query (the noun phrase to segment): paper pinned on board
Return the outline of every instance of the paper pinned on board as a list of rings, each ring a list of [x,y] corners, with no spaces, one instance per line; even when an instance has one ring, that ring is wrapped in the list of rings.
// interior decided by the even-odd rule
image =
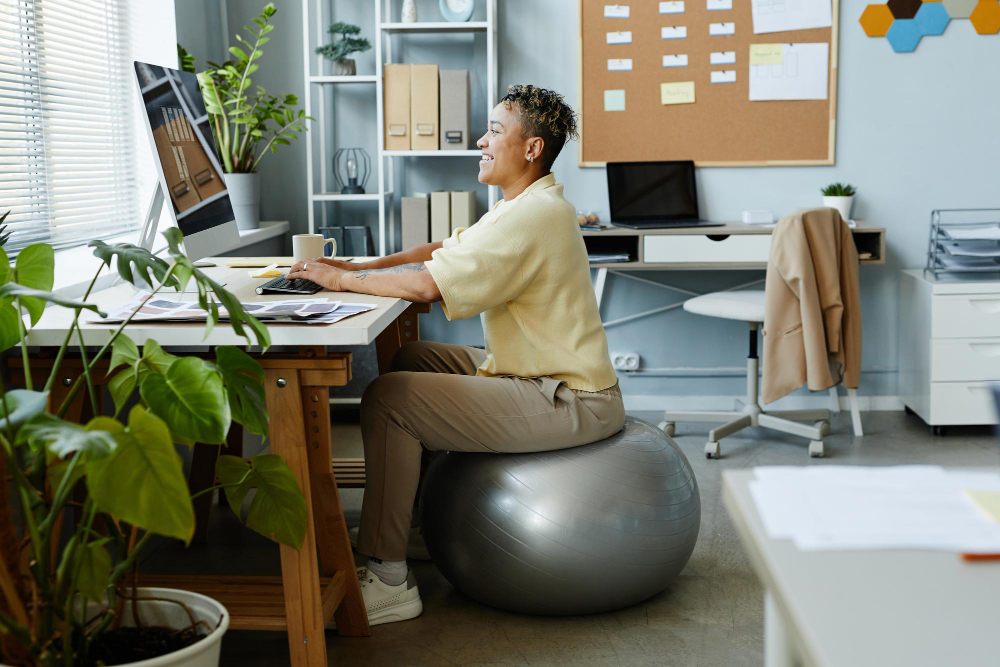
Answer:
[[[754,33],[758,34],[828,27],[832,26],[832,15],[831,0],[751,0],[751,7]]]
[[[684,0],[670,0],[672,1],[659,2],[659,14],[682,14],[685,10],[685,5]]]
[[[622,111],[626,111],[626,98],[624,89],[612,89],[604,91],[604,112]]]
[[[716,52],[710,52],[710,65],[735,64],[736,62],[736,55],[735,51],[724,51]]]
[[[723,36],[734,35],[736,31],[735,22],[714,22],[709,24],[709,36]]]
[[[632,64],[632,59],[628,58],[624,58],[620,59],[608,59],[608,71],[631,71],[633,67]]]
[[[604,5],[604,18],[629,18],[630,14],[630,10],[628,5]]]
[[[616,32],[606,32],[606,43],[610,45],[615,44],[628,44],[632,42],[632,35],[631,31],[620,31]]]
[[[711,83],[736,83],[736,70],[722,70],[720,71],[711,71],[710,77]]]
[[[779,65],[783,63],[784,57],[785,44],[781,43],[775,44],[750,44],[749,60],[751,65]]]
[[[668,54],[662,56],[662,67],[684,67],[688,65],[688,54]]]
[[[828,66],[829,44],[823,43],[775,44],[781,48],[780,62],[776,64],[749,64],[749,100],[754,101],[787,100],[823,100],[828,98]],[[751,45],[751,58],[754,53],[753,48],[761,45]]]
[[[693,81],[686,81],[684,82],[677,82],[661,83],[661,104],[665,105],[686,104],[695,103],[695,85]]]
[[[728,10],[732,10],[732,0],[707,0],[707,10],[711,11]]]
[[[661,39],[667,40],[668,39],[681,39],[687,37],[687,26],[663,26],[661,29]]]

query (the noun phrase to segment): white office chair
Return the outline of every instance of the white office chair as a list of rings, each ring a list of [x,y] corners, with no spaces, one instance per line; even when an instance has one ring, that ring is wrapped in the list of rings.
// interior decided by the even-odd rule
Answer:
[[[720,439],[750,426],[760,426],[810,439],[809,452],[810,457],[822,457],[824,453],[823,438],[829,431],[830,410],[798,410],[765,412],[758,404],[759,388],[758,330],[764,322],[764,290],[748,291],[728,291],[706,294],[687,300],[682,307],[688,312],[713,317],[744,321],[749,324],[749,352],[747,360],[747,401],[742,411],[730,411],[666,412],[659,427],[671,437],[675,431],[675,423],[679,421],[712,422],[725,421],[722,425],[711,430],[704,450],[707,458],[720,458]],[[805,420],[814,422],[811,426],[791,420]]]

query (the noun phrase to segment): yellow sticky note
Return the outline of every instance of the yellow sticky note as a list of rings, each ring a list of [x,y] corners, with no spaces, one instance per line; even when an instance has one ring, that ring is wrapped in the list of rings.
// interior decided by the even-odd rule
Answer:
[[[695,102],[695,85],[693,81],[685,81],[681,82],[661,83],[661,104],[665,105],[678,104],[687,104]]]
[[[750,65],[783,64],[784,44],[780,43],[778,44],[750,44]]]
[[[1000,491],[972,490],[966,490],[965,494],[981,512],[993,521],[1000,522]]]

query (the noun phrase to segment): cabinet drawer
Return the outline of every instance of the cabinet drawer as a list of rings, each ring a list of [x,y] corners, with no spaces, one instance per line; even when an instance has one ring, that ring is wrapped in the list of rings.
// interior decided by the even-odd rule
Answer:
[[[933,296],[931,324],[931,333],[934,338],[1000,337],[1000,296],[985,295]]]
[[[768,258],[771,236],[767,234],[759,234],[749,235],[732,235],[720,240],[713,240],[705,235],[648,235],[644,237],[644,263],[699,264],[740,263],[765,265]]]
[[[1000,381],[1000,337],[973,339],[968,338],[958,339],[936,339],[931,342],[931,381],[956,381],[960,382],[983,381]]]
[[[932,382],[930,389],[930,424],[937,425],[966,424],[996,424],[997,420],[989,383]]]

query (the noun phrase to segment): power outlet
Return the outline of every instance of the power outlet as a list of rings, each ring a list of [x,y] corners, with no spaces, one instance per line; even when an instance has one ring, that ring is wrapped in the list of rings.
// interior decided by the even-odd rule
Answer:
[[[616,352],[611,355],[613,366],[616,370],[635,371],[639,369],[640,365],[640,355],[636,352]]]

